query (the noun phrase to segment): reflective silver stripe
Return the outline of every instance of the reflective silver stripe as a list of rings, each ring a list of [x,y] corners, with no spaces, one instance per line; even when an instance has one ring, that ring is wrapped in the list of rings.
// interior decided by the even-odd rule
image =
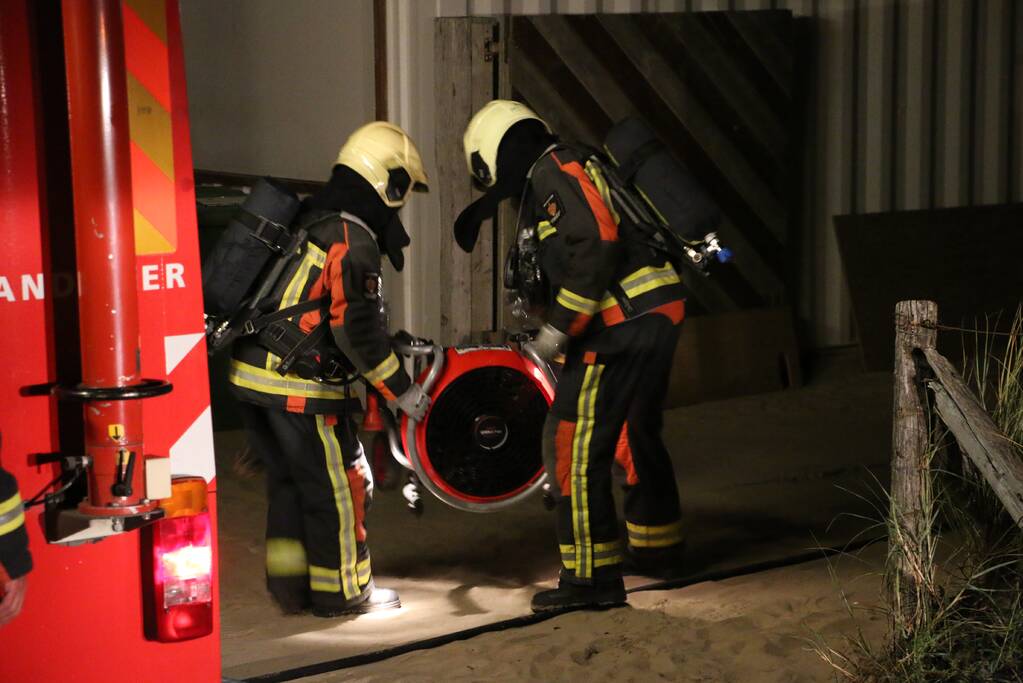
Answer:
[[[556,297],[556,302],[565,308],[586,315],[592,315],[598,305],[597,301],[583,297],[562,287],[559,291]]]
[[[341,448],[332,426],[326,424],[324,416],[317,414],[316,419],[321,440],[324,445],[327,468],[332,482],[335,501],[339,516],[339,558],[341,582],[346,597],[353,598],[359,594],[357,571],[357,548],[354,529],[355,525],[355,511],[349,483],[343,462]]]
[[[627,531],[630,545],[634,547],[658,548],[671,546],[681,543],[684,539],[684,531],[681,520],[665,525],[647,526],[627,523]]]
[[[343,390],[331,388],[313,381],[303,380],[292,375],[281,376],[273,371],[268,371],[238,360],[233,359],[230,366],[229,380],[235,385],[252,390],[276,395],[291,396],[329,400],[343,400],[347,398]]]
[[[392,351],[384,360],[373,369],[363,374],[366,380],[375,385],[384,382],[395,374],[400,367],[400,362]]]
[[[588,578],[592,572],[592,554],[594,550],[590,536],[588,501],[588,464],[590,444],[595,425],[595,409],[598,387],[604,365],[592,365],[587,367],[577,406],[578,421],[573,440],[571,491],[571,501],[573,520],[574,543],[577,561],[576,575],[581,578]]]
[[[24,518],[23,507],[19,494],[14,494],[16,495],[4,502],[2,508],[7,511],[0,514],[0,536],[5,535],[21,527],[24,523]]]
[[[622,546],[620,541],[610,543],[594,544],[594,551],[592,557],[593,566],[594,568],[622,563]],[[563,546],[561,548],[561,556],[562,564],[568,569],[577,570],[575,551],[573,546]]]
[[[370,558],[367,558],[357,563],[357,573],[360,586],[365,586],[372,577]]]
[[[683,522],[681,520],[663,525],[640,525],[627,522],[627,529],[629,537],[644,538],[651,538],[667,536],[676,536],[681,535],[683,528]]]
[[[0,515],[3,515],[16,508],[20,509],[21,503],[20,493],[16,492],[13,495],[0,503]]]
[[[659,269],[643,275],[628,282],[622,281],[622,287],[626,294],[630,296],[637,296],[662,286],[674,284],[679,284],[681,280],[670,264],[663,269]]]
[[[310,584],[310,588],[315,591],[337,593],[341,592],[341,580],[339,570],[309,565]]]
[[[326,253],[314,244],[306,242],[306,252],[299,266],[285,290],[278,307],[281,310],[298,304],[307,284],[313,267],[323,268],[326,260]],[[280,359],[268,350],[265,365],[265,370],[272,370],[274,366]]]

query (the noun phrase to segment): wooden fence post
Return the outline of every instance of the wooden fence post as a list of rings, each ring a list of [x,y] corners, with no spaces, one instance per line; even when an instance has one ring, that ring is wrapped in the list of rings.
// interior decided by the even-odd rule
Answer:
[[[931,493],[929,465],[929,433],[923,388],[918,377],[919,362],[913,353],[915,349],[933,349],[936,341],[937,304],[930,301],[903,301],[896,304],[895,318],[894,409],[891,496],[891,518],[889,545],[894,564],[891,584],[895,637],[901,637],[911,632],[919,617],[920,610],[927,607],[922,591],[930,576],[931,512]]]

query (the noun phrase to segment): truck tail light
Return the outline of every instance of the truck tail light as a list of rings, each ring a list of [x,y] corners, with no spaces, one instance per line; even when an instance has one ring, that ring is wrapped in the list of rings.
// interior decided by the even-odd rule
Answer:
[[[151,578],[148,602],[150,611],[150,638],[162,642],[172,642],[186,640],[210,634],[213,629],[213,551],[211,521],[206,508],[205,482],[200,478],[175,479],[172,485],[172,498],[160,502],[166,516],[148,528],[152,553],[149,564]]]

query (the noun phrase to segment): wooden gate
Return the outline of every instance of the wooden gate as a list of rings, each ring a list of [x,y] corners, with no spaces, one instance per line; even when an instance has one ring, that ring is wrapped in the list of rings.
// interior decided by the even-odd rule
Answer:
[[[441,342],[446,344],[466,342],[472,333],[496,329],[499,324],[499,298],[501,291],[499,259],[504,256],[495,245],[498,231],[495,221],[488,221],[482,228],[479,240],[472,254],[464,254],[454,241],[452,226],[460,211],[480,195],[473,187],[465,165],[462,139],[465,128],[473,113],[500,94],[498,85],[507,62],[499,58],[500,20],[488,18],[442,18],[436,20],[435,44],[436,94],[436,158],[438,177],[434,185],[439,196],[441,224],[440,282],[441,312]]]
[[[461,137],[470,114],[495,95],[526,101],[565,138],[599,145],[612,124],[630,114],[642,117],[701,180],[723,209],[725,219],[718,232],[735,254],[735,264],[720,268],[711,280],[686,272],[690,312],[716,312],[792,303],[799,241],[795,235],[798,120],[794,22],[790,11],[517,16],[501,19],[455,18],[437,19],[437,152],[442,225],[451,226],[456,215],[475,195],[463,164]],[[476,252],[470,257],[460,254],[447,228],[442,245],[442,327],[448,340],[459,340],[474,332],[501,327],[507,323],[501,304],[500,263],[513,230],[487,226]],[[497,223],[510,223],[508,212],[501,213]]]

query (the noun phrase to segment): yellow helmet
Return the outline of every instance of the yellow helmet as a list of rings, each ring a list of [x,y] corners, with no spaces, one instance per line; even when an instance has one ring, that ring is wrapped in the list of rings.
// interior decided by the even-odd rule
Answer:
[[[421,157],[413,141],[403,129],[388,122],[376,121],[364,125],[351,134],[340,150],[336,162],[351,168],[371,184],[388,207],[399,208],[404,205],[412,191],[428,191],[428,181]]]
[[[515,124],[525,120],[537,120],[551,133],[550,127],[534,111],[524,104],[510,100],[492,100],[477,112],[470,121],[464,134],[463,143],[468,172],[485,187],[492,187],[497,181],[497,155],[501,141],[509,129]]]

